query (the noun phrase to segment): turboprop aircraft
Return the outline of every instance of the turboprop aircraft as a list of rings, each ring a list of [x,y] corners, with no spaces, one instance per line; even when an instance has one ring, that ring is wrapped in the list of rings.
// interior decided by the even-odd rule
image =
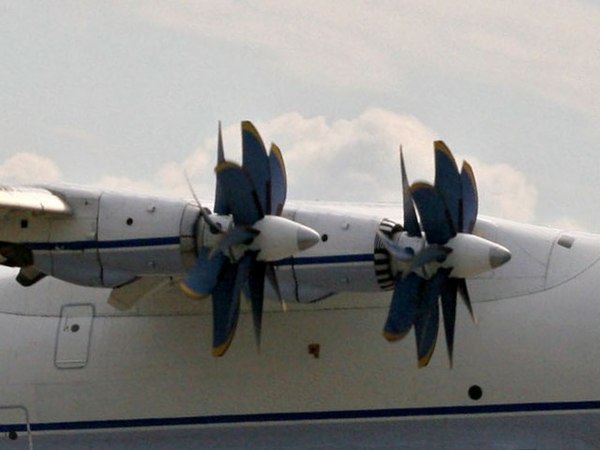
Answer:
[[[191,202],[69,186],[4,187],[0,192],[0,254],[7,271],[0,279],[0,427],[7,435],[0,448],[89,448],[146,448],[149,439],[156,448],[316,447],[341,448],[598,448],[600,416],[598,328],[600,236],[521,224],[479,215],[475,174],[467,162],[460,169],[445,143],[434,142],[435,182],[410,184],[401,155],[402,206],[287,203],[286,168],[281,151],[273,144],[268,152],[254,125],[242,122],[242,165],[226,160],[219,129],[214,209],[194,197]],[[448,355],[434,351],[438,340],[444,340]]]

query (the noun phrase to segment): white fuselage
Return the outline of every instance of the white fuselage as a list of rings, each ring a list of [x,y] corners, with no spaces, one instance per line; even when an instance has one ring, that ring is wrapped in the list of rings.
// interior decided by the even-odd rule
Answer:
[[[34,432],[144,428],[160,426],[201,426],[228,423],[341,419],[453,417],[460,421],[503,415],[523,417],[568,411],[600,418],[599,319],[600,237],[484,219],[479,221],[475,233],[509,248],[514,258],[504,266],[468,281],[478,323],[473,325],[465,308],[459,305],[453,368],[440,343],[428,368],[417,369],[413,334],[392,345],[381,336],[391,294],[379,288],[372,258],[377,227],[383,216],[370,208],[356,214],[326,206],[299,205],[284,214],[328,237],[321,243],[276,268],[290,310],[284,314],[276,302],[266,304],[261,351],[256,351],[250,315],[244,310],[233,344],[225,357],[216,360],[210,356],[212,320],[210,301],[195,302],[183,297],[173,282],[127,311],[118,311],[106,303],[110,289],[77,287],[49,277],[25,289],[16,283],[12,272],[0,280],[0,425],[21,430],[26,419]],[[387,208],[387,217],[402,217],[399,208]],[[590,429],[586,439],[598,438],[598,432]]]

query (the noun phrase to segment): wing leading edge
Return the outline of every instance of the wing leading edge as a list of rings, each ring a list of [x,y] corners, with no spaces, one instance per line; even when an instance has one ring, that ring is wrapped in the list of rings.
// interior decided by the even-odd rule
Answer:
[[[35,213],[57,215],[71,215],[71,209],[65,201],[57,195],[48,190],[43,188],[27,187],[16,187],[4,185],[0,187],[0,212],[13,210],[30,211]]]

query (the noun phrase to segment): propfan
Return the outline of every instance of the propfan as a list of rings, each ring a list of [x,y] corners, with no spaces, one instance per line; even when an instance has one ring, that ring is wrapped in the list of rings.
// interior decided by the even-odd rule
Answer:
[[[451,367],[453,357],[457,296],[461,296],[473,319],[475,319],[465,279],[500,266],[511,259],[510,251],[502,246],[472,234],[478,213],[478,197],[475,178],[471,166],[465,161],[460,172],[452,153],[442,141],[436,141],[434,145],[435,161],[435,180],[433,186],[420,181],[409,187],[402,150],[401,162],[403,197],[404,231],[391,237],[378,233],[391,256],[396,272],[393,295],[384,329],[384,337],[389,341],[396,341],[403,338],[414,325],[419,368],[429,363],[437,341],[441,303],[447,348]]]
[[[200,298],[212,295],[213,318],[213,356],[223,356],[228,349],[234,336],[239,318],[242,291],[250,302],[257,345],[260,345],[264,295],[265,277],[270,281],[277,296],[281,299],[274,268],[271,262],[289,257],[316,244],[321,236],[311,228],[281,217],[287,193],[285,165],[279,148],[273,144],[268,155],[261,138],[254,126],[248,120],[241,124],[242,136],[242,166],[225,160],[220,125],[218,141],[218,158],[215,170],[217,178],[214,211],[213,215],[200,205],[201,217],[198,234],[198,255],[195,266],[180,284],[183,291],[191,297]]]

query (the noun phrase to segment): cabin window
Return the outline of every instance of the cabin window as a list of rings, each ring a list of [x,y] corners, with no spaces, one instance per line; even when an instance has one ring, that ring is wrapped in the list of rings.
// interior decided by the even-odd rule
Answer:
[[[483,397],[483,392],[481,387],[477,385],[474,385],[469,388],[468,392],[469,398],[475,401],[479,400]]]

